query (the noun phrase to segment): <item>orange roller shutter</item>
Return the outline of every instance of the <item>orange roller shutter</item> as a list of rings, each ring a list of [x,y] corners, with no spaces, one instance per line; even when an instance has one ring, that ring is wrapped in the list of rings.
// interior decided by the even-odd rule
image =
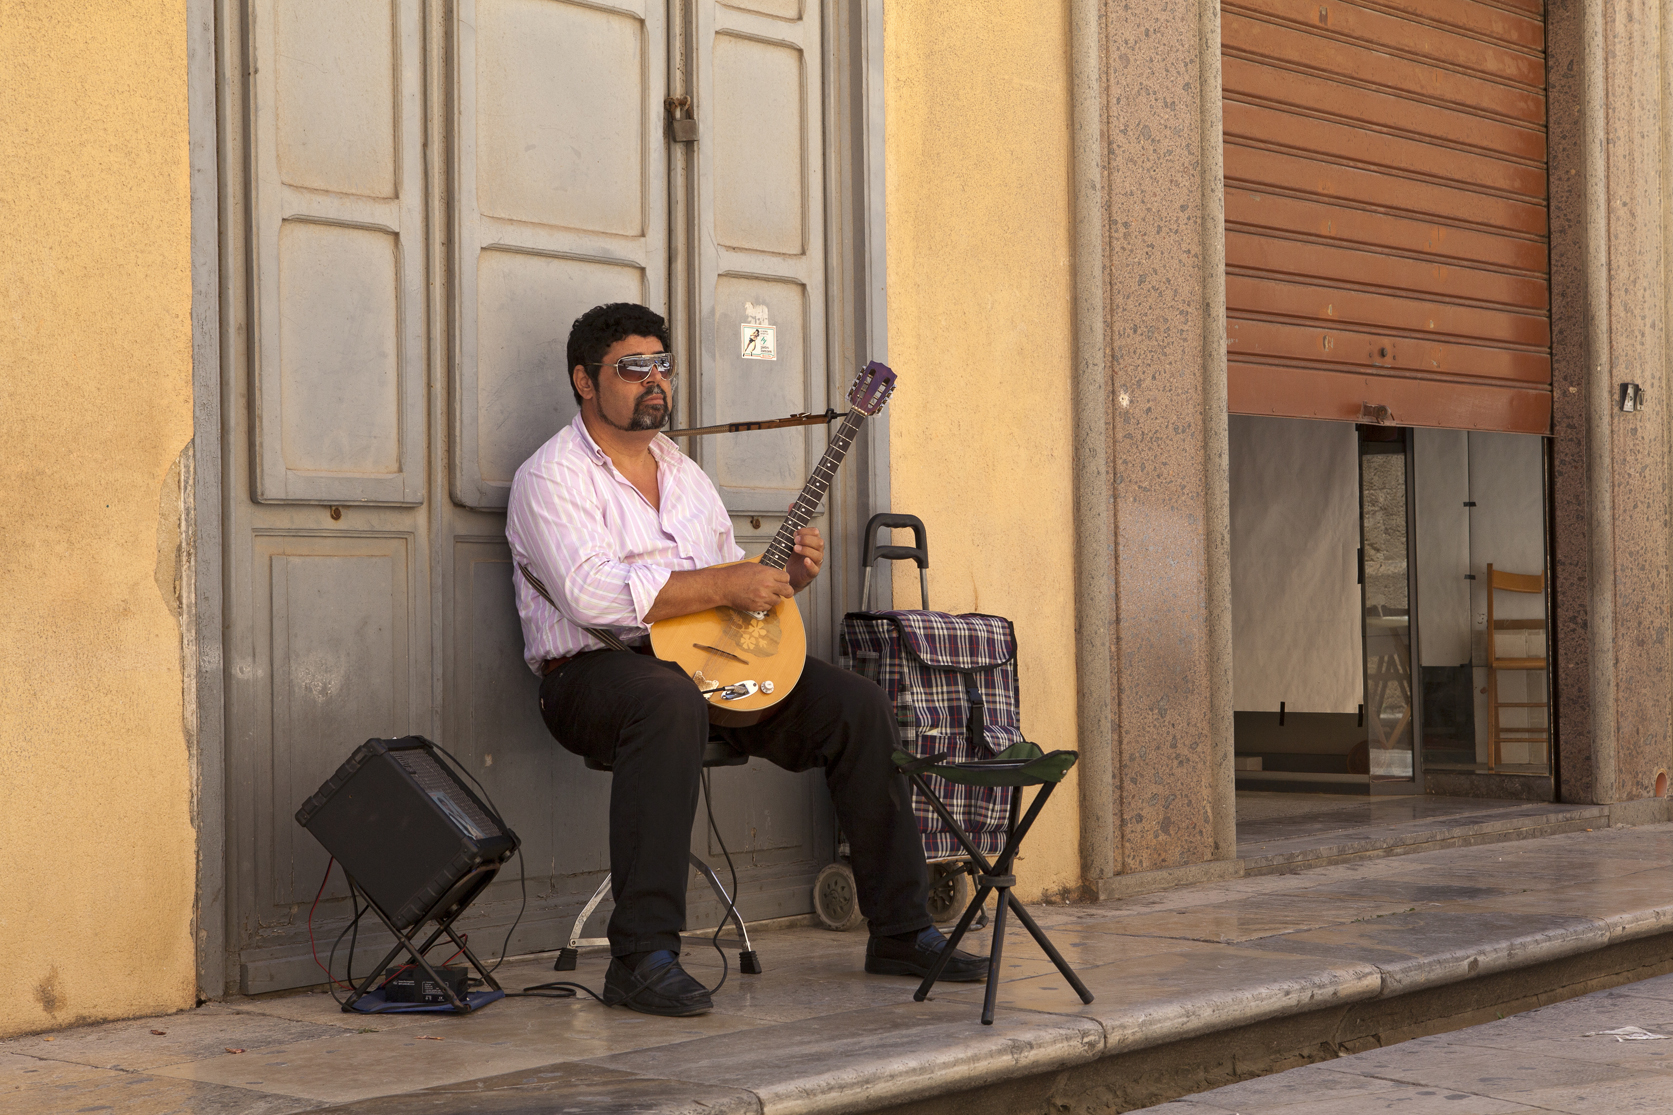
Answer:
[[[1549,434],[1551,405],[1544,28],[1539,0],[1330,0],[1225,0],[1222,6],[1229,398],[1232,412],[1357,421],[1365,404],[1387,407],[1398,424]]]

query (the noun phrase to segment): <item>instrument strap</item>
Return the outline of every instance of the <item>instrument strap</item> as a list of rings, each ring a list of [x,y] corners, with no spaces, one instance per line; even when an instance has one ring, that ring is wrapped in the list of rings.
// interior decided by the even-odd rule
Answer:
[[[630,647],[613,632],[604,628],[586,627],[586,631],[604,644],[607,649],[623,651],[633,651]],[[562,611],[544,585],[525,562],[518,566],[525,578],[533,589],[562,616]]]

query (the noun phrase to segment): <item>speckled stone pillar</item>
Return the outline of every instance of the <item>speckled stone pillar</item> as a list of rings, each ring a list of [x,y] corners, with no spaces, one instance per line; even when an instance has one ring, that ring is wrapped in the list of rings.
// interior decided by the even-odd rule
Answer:
[[[1077,585],[1082,601],[1078,638],[1084,874],[1091,889],[1103,895],[1229,872],[1236,850],[1232,762],[1222,204],[1218,7],[1212,0],[1168,0],[1140,3],[1072,0],[1075,87],[1077,307]]]
[[[1548,9],[1548,40],[1554,431],[1552,467],[1558,795],[1565,802],[1609,803],[1653,796],[1657,774],[1670,766],[1669,714],[1673,675],[1669,668],[1669,417],[1672,413],[1663,320],[1668,290],[1662,247],[1665,217],[1662,12],[1655,0],[1553,0]],[[1646,392],[1647,410],[1623,414],[1619,402],[1622,382],[1640,383]]]

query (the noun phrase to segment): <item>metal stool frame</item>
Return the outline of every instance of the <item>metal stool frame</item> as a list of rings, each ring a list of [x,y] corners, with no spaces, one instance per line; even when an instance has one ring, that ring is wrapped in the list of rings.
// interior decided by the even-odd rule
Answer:
[[[745,974],[761,974],[762,968],[733,897],[729,895],[713,869],[692,851],[688,861],[707,881],[723,908],[722,927],[730,920],[736,931],[736,937],[720,938],[719,944],[739,947],[739,968]],[[577,966],[579,948],[608,946],[608,937],[582,937],[585,923],[609,893],[613,876],[608,872],[575,920],[566,946],[561,949],[554,965],[555,971],[574,971]],[[712,735],[706,743],[702,766],[705,770],[717,766],[741,766],[748,762],[749,756]],[[610,772],[611,765],[588,758],[584,764],[590,769]],[[682,937],[711,941],[711,935],[682,933]]]

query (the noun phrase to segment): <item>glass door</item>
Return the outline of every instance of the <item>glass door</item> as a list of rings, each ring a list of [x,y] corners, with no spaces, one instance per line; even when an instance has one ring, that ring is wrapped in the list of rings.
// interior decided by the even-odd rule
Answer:
[[[1370,776],[1372,792],[1418,792],[1419,786],[1415,747],[1419,687],[1413,685],[1414,606],[1410,437],[1405,429],[1362,426],[1360,436],[1361,567],[1364,698],[1360,720],[1365,734],[1350,760],[1350,767]]]

